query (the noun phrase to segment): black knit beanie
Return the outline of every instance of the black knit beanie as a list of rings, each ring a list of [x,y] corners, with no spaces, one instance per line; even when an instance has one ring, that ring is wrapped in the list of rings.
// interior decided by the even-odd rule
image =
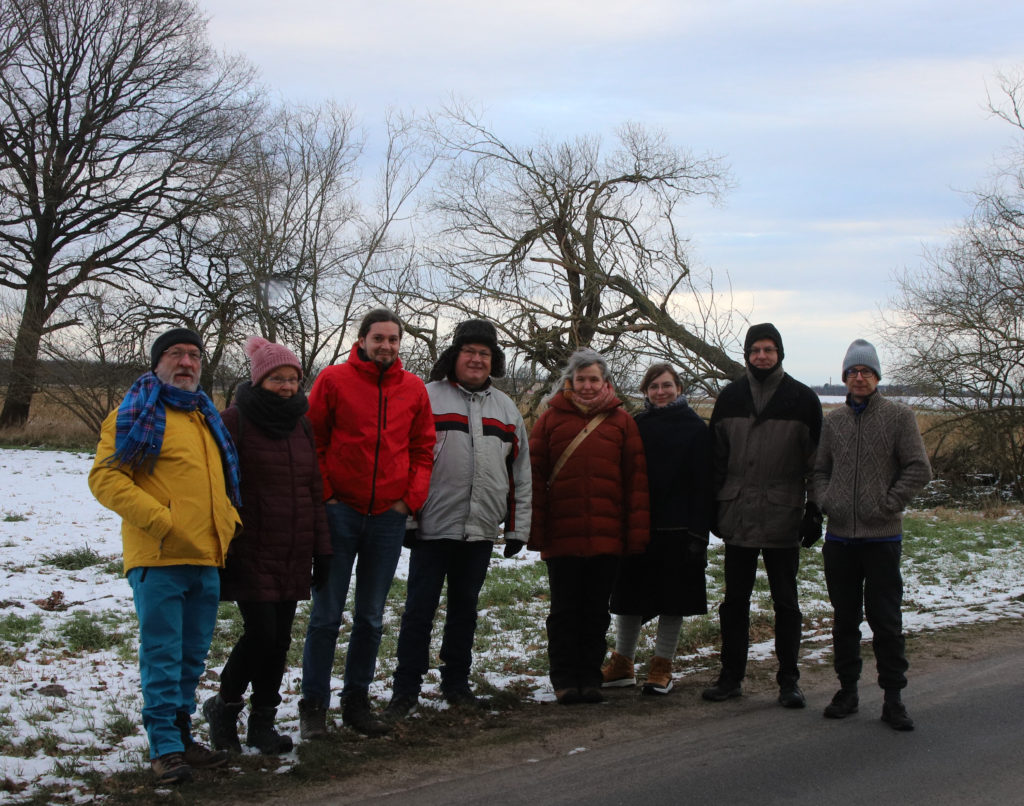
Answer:
[[[453,342],[439,357],[432,368],[429,379],[433,381],[445,379],[456,381],[454,374],[457,355],[465,344],[480,344],[489,348],[492,354],[490,377],[503,377],[505,373],[505,356],[497,341],[497,332],[492,323],[479,319],[471,319],[457,325],[453,334]]]
[[[173,328],[160,335],[153,343],[151,350],[151,370],[155,370],[164,352],[173,346],[179,344],[187,344],[194,345],[202,351],[204,347],[201,337],[195,332],[186,328]]]
[[[784,351],[782,339],[780,334],[776,327],[771,323],[760,323],[752,326],[748,329],[744,344],[744,358],[749,366],[749,356],[751,348],[755,342],[764,339],[771,339],[775,344],[778,351],[778,360],[780,364],[784,358]]]

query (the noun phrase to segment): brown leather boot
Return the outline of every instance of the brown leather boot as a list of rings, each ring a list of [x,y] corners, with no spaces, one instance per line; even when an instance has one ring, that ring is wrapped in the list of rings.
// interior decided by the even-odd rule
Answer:
[[[635,686],[636,682],[633,659],[627,657],[613,650],[609,659],[601,669],[603,680],[602,687],[622,687]]]
[[[671,659],[654,656],[651,661],[647,679],[644,685],[643,695],[660,694],[667,694],[673,687]]]

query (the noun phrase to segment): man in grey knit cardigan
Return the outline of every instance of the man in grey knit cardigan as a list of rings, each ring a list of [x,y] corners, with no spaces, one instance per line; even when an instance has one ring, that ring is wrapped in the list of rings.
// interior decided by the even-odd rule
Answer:
[[[908,731],[915,727],[901,699],[907,667],[901,615],[903,584],[900,568],[902,544],[902,511],[931,477],[931,469],[913,411],[907,405],[884,398],[877,390],[881,374],[877,352],[871,343],[859,338],[850,345],[843,363],[842,378],[848,389],[846,404],[826,415],[815,464],[814,481],[818,503],[828,518],[823,555],[826,581],[834,615],[834,665],[841,687],[823,713],[826,718],[841,719],[857,712],[859,702],[857,686],[861,671],[860,628],[863,613],[872,631],[879,685],[885,693],[881,719],[897,730]]]

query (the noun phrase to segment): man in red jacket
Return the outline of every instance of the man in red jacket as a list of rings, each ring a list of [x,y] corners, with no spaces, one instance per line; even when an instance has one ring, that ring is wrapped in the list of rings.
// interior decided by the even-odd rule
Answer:
[[[308,417],[312,423],[323,482],[333,552],[327,584],[313,592],[313,603],[304,647],[300,731],[303,740],[325,735],[334,655],[354,563],[356,567],[355,601],[341,697],[343,724],[367,735],[382,735],[388,727],[372,713],[368,697],[382,632],[383,610],[401,552],[407,516],[421,509],[429,488],[435,433],[430,401],[422,380],[403,369],[398,353],[403,329],[397,315],[386,309],[375,309],[364,316],[347,362],[325,368],[318,376],[310,393]]]

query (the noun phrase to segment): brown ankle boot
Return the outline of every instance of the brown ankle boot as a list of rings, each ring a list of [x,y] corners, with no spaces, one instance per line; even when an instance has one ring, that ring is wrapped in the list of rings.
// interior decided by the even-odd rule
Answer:
[[[643,689],[643,694],[668,694],[673,685],[671,663],[670,659],[654,656],[651,661],[647,679]]]
[[[621,687],[634,686],[636,682],[633,660],[613,650],[610,658],[602,668],[603,687]]]

